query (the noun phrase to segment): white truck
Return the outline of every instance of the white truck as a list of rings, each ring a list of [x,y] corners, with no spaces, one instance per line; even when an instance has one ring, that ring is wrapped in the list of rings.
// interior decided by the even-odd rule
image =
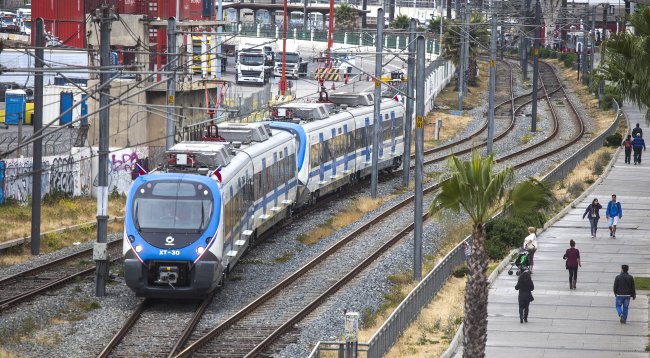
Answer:
[[[307,75],[307,69],[308,63],[307,61],[303,61],[299,51],[297,49],[287,46],[286,59],[286,76],[290,78],[296,79]],[[274,76],[279,77],[282,75],[282,51],[280,51],[275,53],[275,59]]]
[[[236,66],[237,71],[236,76],[236,84],[249,83],[265,85],[269,79],[268,72],[265,65],[265,54],[258,52],[238,52]]]
[[[31,17],[31,9],[27,8],[21,8],[17,10],[17,24],[19,27],[19,33],[27,35],[31,35],[32,20]]]
[[[237,74],[236,83],[258,83],[263,84],[268,83],[273,70],[273,48],[269,45],[239,44],[237,51],[237,59],[236,64]]]

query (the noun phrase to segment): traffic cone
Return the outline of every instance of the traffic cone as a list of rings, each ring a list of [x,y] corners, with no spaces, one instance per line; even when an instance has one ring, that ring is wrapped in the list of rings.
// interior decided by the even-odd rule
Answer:
[[[343,82],[347,85],[348,84],[349,76],[349,72],[346,71],[345,80],[345,82]]]
[[[336,90],[335,82],[332,82],[332,87],[331,88],[332,90]]]

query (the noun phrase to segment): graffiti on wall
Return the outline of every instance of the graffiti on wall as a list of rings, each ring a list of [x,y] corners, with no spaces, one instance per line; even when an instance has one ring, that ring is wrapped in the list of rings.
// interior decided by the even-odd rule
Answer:
[[[90,150],[86,150],[65,156],[51,156],[43,158],[41,176],[41,196],[58,192],[71,196],[90,195],[89,184],[92,175],[90,165]],[[4,203],[6,199],[10,198],[22,203],[27,203],[32,195],[32,190],[34,171],[32,158],[17,158],[0,161],[0,203]],[[86,183],[86,189],[80,183]]]
[[[141,175],[146,174],[149,170],[148,147],[138,147],[113,151],[109,154],[108,167],[108,189],[109,193],[116,192],[122,194],[126,194],[130,188],[132,182]],[[93,170],[94,175],[93,184],[94,188],[98,186],[98,180],[97,175],[98,171]]]

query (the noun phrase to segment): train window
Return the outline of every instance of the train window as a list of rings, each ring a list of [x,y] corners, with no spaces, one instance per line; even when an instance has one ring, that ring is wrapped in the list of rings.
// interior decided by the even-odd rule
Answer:
[[[152,195],[159,196],[182,197],[195,196],[196,194],[194,184],[190,183],[176,182],[160,182],[156,183],[152,191]]]
[[[314,167],[320,165],[320,143],[316,143],[311,146],[310,155],[311,166]]]
[[[322,141],[321,156],[321,163],[327,163],[329,160],[329,154],[330,150],[329,141],[324,141],[323,143]]]

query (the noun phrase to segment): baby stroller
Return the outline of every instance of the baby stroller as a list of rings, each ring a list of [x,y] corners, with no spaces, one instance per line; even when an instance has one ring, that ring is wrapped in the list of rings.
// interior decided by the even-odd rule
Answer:
[[[511,266],[509,270],[507,274],[512,275],[514,271],[518,277],[524,270],[529,270],[528,251],[522,248],[518,253],[515,260],[511,262]]]

